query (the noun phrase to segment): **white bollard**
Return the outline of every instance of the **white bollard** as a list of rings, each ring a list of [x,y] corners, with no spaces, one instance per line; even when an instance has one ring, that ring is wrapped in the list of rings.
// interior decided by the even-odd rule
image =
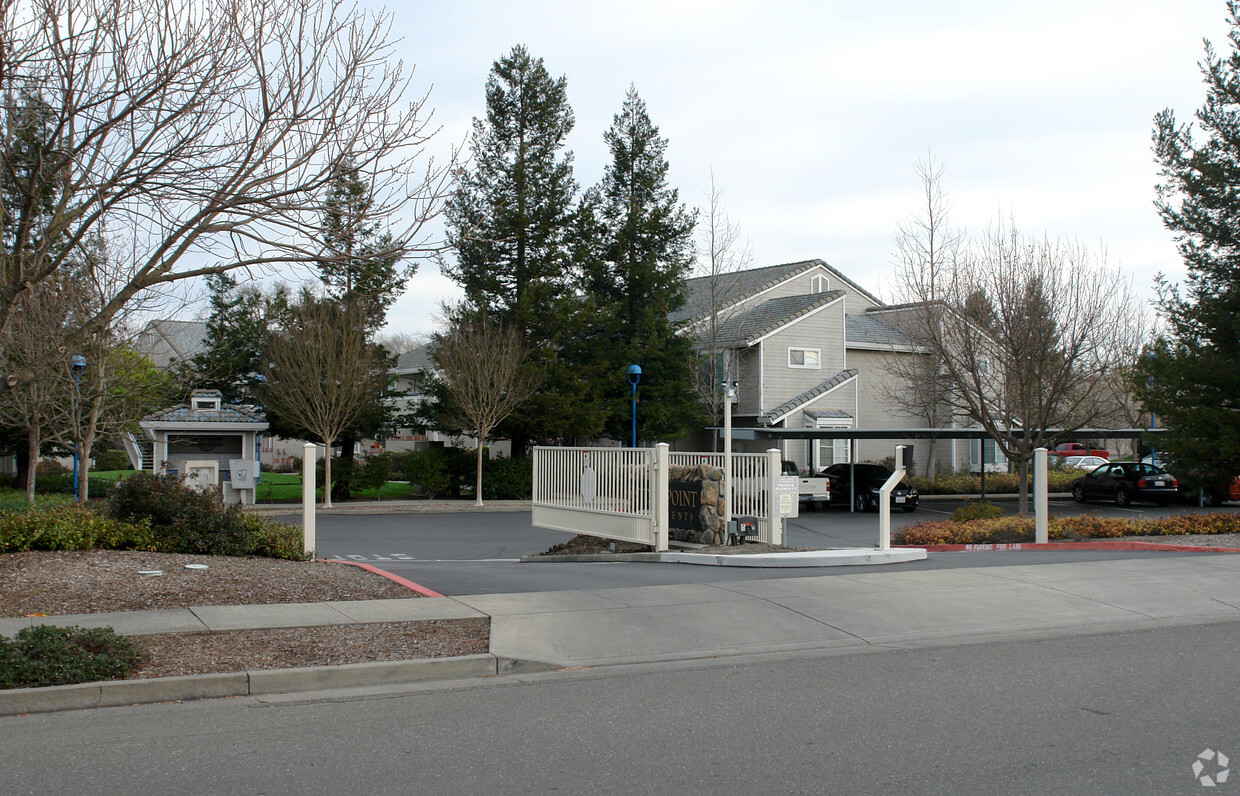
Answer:
[[[764,486],[771,544],[777,546],[783,546],[783,519],[780,515],[778,509],[777,485],[782,472],[782,453],[780,449],[772,448],[767,450],[767,465],[766,482]]]
[[[1035,487],[1034,491],[1035,509],[1035,543],[1044,544],[1048,542],[1048,497],[1047,448],[1039,447],[1034,450],[1034,477]]]
[[[315,510],[316,470],[317,446],[312,443],[306,443],[303,448],[303,551],[309,555],[314,553],[316,547]]]

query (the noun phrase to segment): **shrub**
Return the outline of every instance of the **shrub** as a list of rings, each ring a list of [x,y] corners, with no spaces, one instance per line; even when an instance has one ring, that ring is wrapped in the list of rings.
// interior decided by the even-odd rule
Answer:
[[[411,450],[404,454],[399,464],[405,479],[414,487],[420,488],[422,495],[430,499],[442,496],[449,492],[452,486],[452,477],[449,471],[447,457],[443,449]]]
[[[517,459],[506,457],[484,460],[483,473],[483,497],[487,500],[522,500],[531,498],[533,483],[533,470],[532,459]]]
[[[10,509],[6,500],[4,509],[0,511],[0,553],[23,552],[33,550],[78,550],[101,549],[132,550],[160,550],[149,521],[126,522],[102,516],[89,507],[61,499]]]
[[[971,501],[964,506],[954,511],[950,519],[954,522],[967,522],[980,519],[994,519],[1003,516],[1004,511],[1002,507],[987,501]]]
[[[354,485],[359,489],[376,489],[376,499],[381,499],[381,490],[391,478],[393,466],[392,454],[385,452],[368,456],[357,469],[354,478]]]
[[[117,633],[110,627],[87,629],[75,627],[34,626],[21,629],[12,641],[0,635],[0,688],[40,687],[126,678],[141,664],[142,651],[134,641]]]
[[[1049,540],[1076,540],[1138,536],[1161,536],[1191,534],[1240,534],[1240,514],[1181,515],[1143,519],[1107,518],[1091,515],[1048,518],[1048,536]],[[928,521],[909,526],[895,533],[893,538],[897,544],[922,545],[1030,542],[1034,540],[1035,524],[1034,517],[1012,517],[995,519],[979,519],[968,522]]]
[[[115,519],[148,522],[154,537],[154,549],[166,552],[241,556],[254,554],[296,559],[302,557],[299,530],[294,527],[245,515],[238,505],[224,505],[221,496],[213,490],[202,490],[187,485],[173,475],[153,475],[145,472],[135,474],[117,485],[107,502],[108,513]]]
[[[104,471],[116,471],[133,469],[128,455],[124,450],[104,449],[95,452],[93,469]]]

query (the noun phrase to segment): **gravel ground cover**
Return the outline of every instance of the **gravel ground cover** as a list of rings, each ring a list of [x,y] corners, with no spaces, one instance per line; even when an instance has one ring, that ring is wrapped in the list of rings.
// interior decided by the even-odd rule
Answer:
[[[419,594],[359,567],[323,562],[294,562],[271,559],[200,556],[124,551],[40,552],[0,554],[0,617],[46,616],[209,606],[384,599],[423,599]],[[151,677],[455,656],[488,652],[490,623],[485,618],[183,634],[166,634],[138,637],[147,652],[147,660],[135,677]],[[141,575],[158,570],[161,575]]]

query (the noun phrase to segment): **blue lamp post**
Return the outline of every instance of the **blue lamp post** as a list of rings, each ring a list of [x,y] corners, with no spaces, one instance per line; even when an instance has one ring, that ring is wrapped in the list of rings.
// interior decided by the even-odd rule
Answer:
[[[632,447],[637,448],[637,419],[636,396],[637,386],[641,376],[642,370],[640,366],[636,364],[631,364],[627,369],[627,376],[628,380],[632,386]]]
[[[79,475],[79,453],[80,419],[79,415],[80,399],[80,376],[87,366],[87,361],[83,355],[72,355],[70,362],[70,366],[74,379],[75,388],[73,398],[74,441],[73,464],[73,487],[75,500],[80,500]]]

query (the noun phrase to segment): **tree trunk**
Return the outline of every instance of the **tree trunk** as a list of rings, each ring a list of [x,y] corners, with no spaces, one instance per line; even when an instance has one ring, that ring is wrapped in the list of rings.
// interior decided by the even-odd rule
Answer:
[[[84,439],[79,446],[79,462],[78,466],[79,474],[78,480],[79,484],[79,495],[78,500],[82,503],[87,503],[89,498],[89,481],[88,477],[90,470],[90,453],[93,446],[93,439],[89,445]]]
[[[483,506],[482,493],[483,471],[483,439],[480,437],[477,442],[476,471],[475,506],[479,507]]]
[[[325,439],[325,468],[323,508],[332,508],[331,495],[331,456],[334,439]]]
[[[27,456],[28,460],[26,478],[26,496],[29,503],[33,504],[35,500],[35,493],[36,475],[39,458],[39,434],[37,429],[28,432],[27,443]]]

